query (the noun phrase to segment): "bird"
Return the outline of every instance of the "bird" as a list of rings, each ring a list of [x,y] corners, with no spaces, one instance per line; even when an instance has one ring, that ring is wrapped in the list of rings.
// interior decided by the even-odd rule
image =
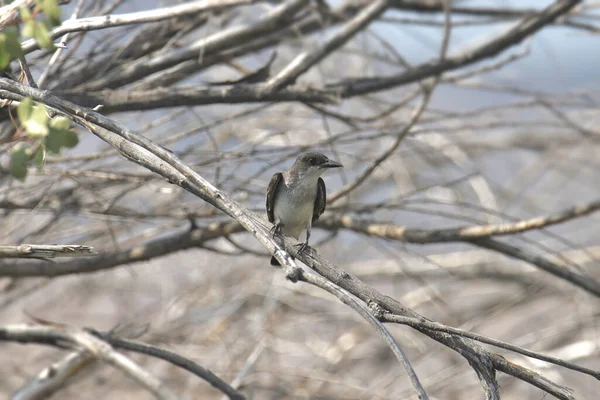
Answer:
[[[306,229],[306,240],[300,246],[299,252],[301,252],[308,246],[312,224],[324,213],[326,206],[326,186],[321,176],[327,169],[344,167],[341,163],[331,160],[326,156],[317,152],[307,152],[300,155],[289,169],[283,172],[275,173],[272,177],[268,186],[266,196],[266,208],[269,222],[273,223],[272,234],[285,234],[298,240],[302,232]],[[271,265],[276,266],[280,265],[276,258],[271,256]]]

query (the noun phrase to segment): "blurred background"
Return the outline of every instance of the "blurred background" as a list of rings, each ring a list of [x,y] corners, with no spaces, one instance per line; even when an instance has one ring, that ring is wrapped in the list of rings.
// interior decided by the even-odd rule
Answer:
[[[71,33],[65,48],[52,60],[54,51],[38,50],[25,54],[33,76],[56,95],[90,108],[103,104],[101,112],[168,149],[226,194],[264,216],[264,192],[272,174],[288,168],[302,151],[320,151],[346,167],[325,174],[330,202],[322,225],[313,230],[311,243],[323,257],[427,318],[600,370],[600,317],[598,296],[518,259],[464,242],[416,244],[378,238],[346,229],[335,222],[342,215],[427,230],[511,222],[558,213],[570,207],[599,201],[600,193],[600,40],[600,1],[583,2],[542,29],[471,63],[468,58],[551,5],[553,1],[451,1],[446,8],[440,0],[390,1],[387,10],[295,80],[287,99],[234,96],[277,74],[301,53],[314,51],[371,4],[367,1],[306,1],[278,20],[273,14],[294,2],[257,1],[169,18],[169,8],[184,2],[73,0],[61,4],[61,19],[132,13],[164,7],[164,20]],[[11,146],[28,138],[18,136],[5,106],[1,118],[0,243],[78,244],[93,246],[99,257],[61,261],[98,272],[51,277],[0,277],[0,319],[3,324],[30,322],[31,316],[73,326],[109,330],[181,353],[214,372],[252,399],[404,399],[414,395],[410,382],[385,343],[356,313],[329,294],[308,285],[287,282],[282,271],[269,266],[269,255],[250,234],[239,232],[196,243],[177,241],[195,225],[201,230],[230,219],[200,199],[130,161],[85,129],[78,127],[79,145],[58,155],[48,155],[42,169],[31,166],[23,183],[7,173]],[[594,279],[600,279],[600,214],[590,214],[555,225],[497,239]],[[409,327],[388,324],[432,399],[483,399],[478,377],[461,356]],[[51,398],[149,398],[153,397],[115,369],[97,362],[86,365]],[[2,343],[0,347],[0,397],[8,398],[44,368],[70,354],[51,347]],[[185,399],[221,398],[222,394],[194,375],[156,359],[128,354]],[[573,390],[577,399],[597,399],[600,383],[589,376],[492,347],[488,349]],[[543,391],[512,377],[497,375],[505,399],[541,399]],[[0,265],[31,265],[45,261],[4,259]],[[222,38],[247,27],[261,27],[228,41]],[[439,74],[423,72],[430,65],[444,65],[454,63]],[[154,250],[150,257],[136,257],[136,251]],[[15,61],[10,72],[18,77],[21,69]]]

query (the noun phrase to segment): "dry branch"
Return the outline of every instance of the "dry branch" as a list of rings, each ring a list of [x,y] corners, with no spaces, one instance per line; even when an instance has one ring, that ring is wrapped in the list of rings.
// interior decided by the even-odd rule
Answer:
[[[285,67],[276,75],[267,81],[261,89],[268,93],[275,92],[295,82],[297,78],[319,62],[344,44],[372,21],[382,14],[389,5],[387,0],[376,0],[371,2],[360,12],[353,18],[345,24],[333,35],[309,51],[302,53],[297,56]]]
[[[440,61],[434,61],[416,66],[403,73],[387,77],[348,80],[336,83],[327,84],[326,88],[339,90],[342,97],[348,97],[367,94],[383,90],[388,90],[395,87],[423,80],[449,71],[454,70],[497,55],[508,48],[519,43],[547,25],[552,23],[558,17],[567,13],[582,1],[580,0],[558,0],[539,13],[535,15],[525,17],[518,25],[507,32],[461,55],[447,58]]]
[[[537,373],[528,369],[508,362],[502,356],[487,351],[468,339],[464,339],[441,332],[432,331],[422,327],[415,327],[418,331],[454,350],[466,359],[477,374],[483,388],[486,393],[486,398],[499,399],[499,389],[495,376],[496,370],[503,372],[529,383],[560,399],[573,400],[572,391],[568,388],[557,384]],[[426,318],[407,308],[394,299],[381,293],[352,275],[319,256],[314,250],[307,254],[298,254],[292,243],[286,242],[286,249],[305,264],[336,285],[346,290],[366,303],[373,309],[380,310],[378,317],[382,317],[386,312],[395,315],[428,321]]]
[[[155,9],[148,11],[143,11],[125,14],[110,15],[77,19],[71,19],[64,21],[61,25],[54,29],[50,33],[51,38],[55,39],[67,33],[98,30],[114,27],[160,21],[204,12],[216,11],[238,6],[251,4],[254,0],[201,0],[175,6]],[[40,48],[33,38],[21,44],[25,54],[29,53]]]
[[[57,258],[61,257],[64,258],[89,257],[98,255],[92,247],[80,245],[49,245],[27,244],[22,244],[18,245],[0,245],[0,258]]]
[[[158,173],[170,182],[178,185],[229,215],[237,221],[247,230],[255,236],[277,259],[286,271],[286,277],[294,282],[297,278],[298,270],[293,260],[275,241],[260,218],[255,215],[250,215],[250,211],[227,196],[168,151],[142,136],[133,132],[120,124],[97,113],[61,99],[52,95],[48,92],[24,86],[4,78],[0,78],[0,97],[10,98],[16,100],[21,100],[26,96],[63,113],[118,149],[125,156],[132,161],[145,167],[154,172]]]
[[[560,286],[559,296],[579,287],[600,296],[600,287],[593,270],[588,275],[551,257],[541,256],[514,241],[509,244],[499,240],[508,235],[533,243],[547,252],[553,249],[518,233],[536,231],[570,248],[594,246],[546,228],[588,215],[600,208],[598,201],[511,223],[484,223],[476,213],[512,218],[495,204],[511,206],[523,200],[502,187],[495,187],[480,170],[472,154],[483,149],[533,149],[541,164],[550,159],[583,182],[587,173],[596,176],[598,166],[585,145],[594,140],[593,130],[574,111],[594,109],[583,94],[554,95],[506,86],[470,82],[528,54],[527,52],[472,68],[463,68],[497,55],[550,25],[575,26],[574,18],[584,18],[586,10],[574,8],[580,1],[560,0],[543,10],[453,5],[451,2],[343,1],[337,9],[330,8],[323,2],[288,0],[275,5],[272,2],[234,1],[207,1],[127,14],[112,14],[119,2],[92,11],[89,3],[52,32],[53,39],[69,32],[73,33],[68,48],[20,61],[20,69],[32,87],[36,73],[43,69],[40,87],[56,88],[50,93],[13,82],[23,80],[14,70],[0,79],[0,97],[18,103],[26,95],[65,115],[118,150],[53,157],[52,167],[36,172],[35,182],[15,183],[0,188],[0,206],[9,224],[26,212],[28,219],[51,217],[13,242],[54,242],[52,235],[82,235],[76,242],[96,242],[103,247],[101,256],[50,264],[38,260],[1,262],[0,276],[13,278],[6,289],[10,298],[20,278],[88,273],[153,259],[187,249],[202,248],[222,254],[265,256],[264,249],[280,258],[289,279],[303,281],[333,294],[358,312],[381,336],[411,378],[412,388],[423,399],[425,391],[397,341],[382,323],[401,323],[459,353],[472,366],[487,399],[500,399],[501,389],[496,375],[501,371],[564,400],[575,397],[571,390],[481,347],[472,340],[483,342],[599,378],[598,371],[430,320],[310,251],[300,254],[288,239],[281,245],[268,234],[269,227],[260,217],[228,196],[227,192],[254,206],[260,197],[262,204],[264,174],[312,146],[325,148],[358,168],[341,173],[342,189],[329,200],[353,197],[321,220],[319,225],[330,232],[325,242],[336,236],[338,231],[356,231],[379,245],[386,240],[397,241],[388,247],[400,253],[401,243],[465,243],[487,249],[479,252],[485,256],[489,251],[527,262],[554,275],[536,275],[520,280],[517,272],[503,276],[525,290],[557,276],[550,286]],[[73,339],[102,354],[92,356],[88,349],[77,353],[92,360],[99,357],[129,371],[145,387],[156,392],[156,381],[112,354],[95,349],[106,344],[166,360],[206,380],[232,398],[244,397],[235,389],[263,349],[272,343],[262,338],[231,386],[180,354],[86,329],[81,336],[79,330],[63,329]],[[378,35],[377,28],[364,35],[365,46],[345,45],[387,8],[433,14],[444,12],[444,22],[435,15],[429,20],[397,18],[385,28],[403,29],[403,24],[444,26],[445,30],[438,58],[412,68],[391,35]],[[429,104],[429,97],[436,83],[509,95],[520,99],[508,105],[478,108],[469,112],[449,111]],[[510,30],[481,44],[471,51],[447,56],[451,27],[522,19]],[[454,186],[466,182],[476,193],[481,206],[469,203],[468,191],[455,190],[469,212],[452,213],[434,207],[439,203],[405,205],[405,181],[415,193],[440,185],[454,195]],[[396,224],[388,212],[419,210],[423,215],[445,216],[461,221],[457,229],[421,229]],[[26,141],[8,106],[0,110],[0,139],[7,153],[16,141]],[[65,358],[55,381],[39,374],[23,389],[33,397],[62,385],[72,369]],[[435,299],[442,309],[453,307],[443,295],[453,289],[420,279],[426,275],[412,268],[403,275],[422,284],[418,289]],[[134,130],[83,107],[103,106],[102,113],[114,113],[179,107],[169,114],[164,110],[136,113]],[[506,112],[511,108],[529,110],[539,106],[552,114],[552,120],[524,122]],[[201,109],[197,105],[267,103],[240,113],[221,115],[219,106]],[[322,76],[323,86],[290,87],[309,70]],[[554,207],[524,199],[520,215],[539,215]],[[495,128],[517,133],[511,140],[485,141],[485,133]],[[14,22],[19,1],[0,9],[0,25]],[[491,320],[496,309],[481,307],[470,328]],[[393,193],[373,204],[359,204],[384,186]],[[248,232],[262,244],[262,253],[233,234]],[[154,173],[131,171],[134,168],[114,156],[119,153]],[[297,269],[289,255],[296,256],[321,275]],[[472,179],[485,186],[494,206],[487,205]],[[106,34],[106,40],[96,41],[88,52],[92,29]],[[448,161],[461,168],[461,176],[446,175]],[[63,229],[70,221],[98,222],[87,226]],[[439,389],[429,375],[424,382],[430,395]],[[543,140],[518,130],[543,129]],[[244,78],[220,78],[228,67]],[[576,138],[553,136],[554,129],[577,134]],[[422,93],[422,102],[416,104],[412,116],[405,110]],[[562,142],[574,150],[565,157],[558,149]],[[437,173],[435,183],[419,180],[432,171]],[[450,15],[472,15],[472,19],[451,21]],[[440,74],[459,69],[459,75],[445,79]],[[234,220],[197,201],[198,196]],[[254,301],[244,305],[244,313],[255,311]],[[595,32],[594,19],[580,27]],[[280,299],[270,293],[264,297],[274,305]],[[269,80],[269,67],[283,68]],[[196,196],[185,199],[177,185]],[[481,133],[481,141],[471,140],[470,131]],[[460,277],[483,278],[476,270]],[[265,161],[256,173],[244,170]],[[163,199],[147,193],[175,193]],[[26,42],[26,53],[35,50],[33,41]],[[51,335],[53,346],[67,343]],[[555,285],[565,279],[577,286]],[[388,259],[381,269],[400,261]],[[410,135],[432,135],[415,141]],[[340,71],[357,60],[358,67]],[[263,51],[272,54],[265,65]],[[505,291],[503,302],[509,302],[511,295]],[[186,86],[169,86],[184,80]],[[532,299],[532,291],[520,297]],[[382,140],[382,153],[375,142]],[[422,80],[433,78],[434,86]]]
[[[90,365],[95,361],[93,356],[85,351],[80,351],[71,353],[59,361],[45,368],[30,380],[11,396],[11,400],[41,400],[46,399],[66,386],[71,379],[72,379],[86,367]]]
[[[532,264],[593,294],[600,297],[600,283],[592,277],[579,272],[573,271],[542,256],[536,255],[521,247],[491,239],[491,236],[498,236],[524,232],[535,229],[539,229],[590,214],[600,209],[600,201],[594,201],[589,203],[568,208],[551,215],[537,217],[512,223],[496,225],[486,225],[430,230],[412,228],[392,223],[384,223],[348,215],[342,216],[332,215],[323,217],[318,224],[331,230],[343,228],[370,236],[417,244],[453,242],[465,242],[510,256]]]
[[[360,301],[347,291],[318,275],[308,274],[303,271],[299,277],[299,281],[305,282],[320,288],[332,294],[345,304],[349,306],[353,309],[362,317],[383,337],[387,344],[407,373],[410,379],[418,398],[424,400],[429,398],[426,393],[407,357],[393,337],[364,302]]]
[[[164,400],[175,400],[179,398],[156,378],[129,359],[115,351],[109,344],[84,331],[70,328],[60,327],[21,325],[7,325],[0,328],[0,341],[15,341],[21,343],[35,343],[46,344],[58,347],[68,347],[78,349],[83,349],[92,356],[120,370],[159,399]]]

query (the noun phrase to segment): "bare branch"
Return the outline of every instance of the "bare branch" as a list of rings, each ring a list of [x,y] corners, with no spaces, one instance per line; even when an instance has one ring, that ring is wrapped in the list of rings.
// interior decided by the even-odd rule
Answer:
[[[478,334],[455,328],[436,322],[431,322],[426,320],[401,316],[388,313],[384,313],[380,319],[383,322],[389,322],[408,325],[415,328],[419,327],[454,334],[488,344],[530,357],[551,363],[569,369],[589,375],[600,380],[600,370],[595,370],[577,365],[558,358],[549,356],[501,341],[497,340]]]
[[[47,398],[65,386],[66,382],[71,379],[83,369],[94,361],[94,357],[86,351],[73,352],[61,360],[45,368],[10,397],[13,400],[42,400]]]
[[[0,258],[53,258],[66,257],[71,258],[96,256],[97,254],[92,247],[80,245],[49,245],[27,244],[23,244],[19,245],[0,245]]]
[[[242,226],[236,222],[225,222],[220,224],[216,223],[206,227],[178,232],[168,236],[152,240],[143,245],[139,244],[116,252],[106,252],[92,259],[66,262],[56,264],[34,263],[5,264],[0,266],[0,276],[24,277],[39,276],[52,277],[71,274],[88,273],[94,272],[136,262],[144,261],[167,254],[199,246],[208,241],[235,233],[243,231]]]
[[[179,398],[152,375],[140,367],[128,358],[114,351],[110,345],[86,332],[74,329],[56,328],[48,326],[14,325],[7,325],[0,328],[0,341],[16,341],[22,343],[38,343],[52,345],[58,347],[66,347],[82,348],[99,360],[111,365],[123,372],[154,395],[157,399],[166,400],[174,400]]]
[[[306,282],[327,291],[335,296],[341,301],[352,308],[372,326],[384,339],[402,366],[406,371],[417,394],[419,399],[428,399],[428,397],[407,357],[393,337],[373,313],[366,304],[357,299],[350,293],[338,286],[318,275],[308,274],[303,271],[298,280]]]
[[[110,334],[103,333],[92,330],[88,330],[94,335],[105,341],[114,347],[147,355],[154,357],[159,358],[184,369],[203,379],[233,400],[243,400],[247,398],[244,395],[236,390],[223,380],[209,370],[196,363],[191,360],[171,351],[152,345],[116,337]]]
[[[419,229],[393,224],[383,223],[371,220],[352,217],[348,215],[340,216],[331,215],[324,218],[321,224],[330,228],[344,228],[375,236],[418,244],[468,241],[498,236],[510,235],[548,227],[552,225],[567,222],[573,219],[585,216],[600,210],[600,199],[588,203],[573,206],[548,215],[539,216],[510,223],[487,225],[479,225],[442,229]]]
[[[300,54],[275,76],[267,81],[262,89],[268,93],[277,91],[295,82],[297,78],[332,52],[343,45],[353,36],[369,24],[373,20],[383,13],[388,6],[388,0],[377,0],[372,2],[368,5],[352,19],[342,26],[336,33],[320,44],[311,50]]]
[[[487,398],[496,399],[499,392],[494,370],[499,370],[523,380],[551,394],[560,399],[573,400],[572,391],[545,378],[539,374],[520,366],[513,365],[497,354],[488,352],[467,339],[463,339],[441,332],[432,331],[418,326],[416,329],[435,340],[453,349],[466,359],[475,370],[482,382],[483,387],[489,389],[486,393]],[[287,239],[285,243],[286,250],[299,259],[308,266],[333,283],[341,287],[368,304],[374,308],[397,315],[424,320],[428,320],[395,300],[382,294],[347,272],[340,269],[328,261],[319,256],[314,250],[308,255],[304,253],[299,254],[292,244]]]
[[[490,41],[485,43],[466,53],[455,57],[449,57],[439,62],[431,62],[415,66],[406,72],[396,75],[383,78],[357,79],[328,84],[327,88],[340,90],[342,97],[347,97],[370,93],[382,90],[387,90],[397,86],[414,82],[468,65],[496,55],[508,48],[519,43],[570,10],[582,1],[580,0],[558,0],[535,16],[526,17],[521,23],[507,32]]]
[[[339,103],[339,98],[335,92],[310,89],[292,89],[271,93],[263,93],[258,86],[251,85],[236,85],[232,86],[210,87],[180,87],[158,88],[149,90],[86,92],[55,92],[58,96],[82,106],[93,108],[100,103],[103,107],[103,112],[109,113],[117,111],[136,111],[176,107],[225,103],[226,104],[266,102],[298,102],[333,104]]]
[[[54,39],[67,33],[96,30],[127,25],[159,21],[204,12],[215,11],[232,7],[251,4],[254,0],[201,0],[170,7],[158,8],[153,10],[122,14],[110,15],[77,19],[70,19],[65,21],[59,26],[50,32],[50,37]],[[22,47],[25,54],[29,53],[39,48],[39,46],[33,38],[22,43]]]
[[[532,253],[522,248],[489,238],[489,232],[501,233],[503,229],[507,229],[507,225],[495,228],[484,226],[480,229],[473,227],[465,228],[468,233],[479,232],[483,237],[461,237],[462,228],[453,228],[446,230],[432,230],[410,229],[403,226],[391,223],[383,223],[356,218],[350,216],[334,217],[330,216],[322,219],[319,223],[330,229],[346,228],[356,232],[376,237],[416,244],[448,242],[452,241],[468,243],[502,253],[508,256],[520,259],[538,267],[579,287],[596,296],[600,296],[600,283],[591,276],[576,272],[555,263],[544,257]],[[549,223],[553,221],[564,221],[576,217],[579,213],[567,212],[558,214],[557,218],[551,217],[543,219]],[[536,218],[531,226],[526,223],[518,223],[513,227],[539,226],[540,219]],[[591,212],[597,208],[593,207],[576,207],[577,210],[587,210]],[[566,215],[570,215],[570,218],[562,218]]]

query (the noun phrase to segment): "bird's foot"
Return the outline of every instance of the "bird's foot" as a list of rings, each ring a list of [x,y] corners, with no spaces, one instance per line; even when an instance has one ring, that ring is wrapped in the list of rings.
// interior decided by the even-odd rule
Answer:
[[[308,242],[305,242],[294,245],[297,247],[299,247],[298,252],[300,254],[306,249],[309,247]]]
[[[272,228],[270,229],[270,233],[273,238],[277,235],[280,235],[281,231],[281,225],[279,224],[274,224]]]

